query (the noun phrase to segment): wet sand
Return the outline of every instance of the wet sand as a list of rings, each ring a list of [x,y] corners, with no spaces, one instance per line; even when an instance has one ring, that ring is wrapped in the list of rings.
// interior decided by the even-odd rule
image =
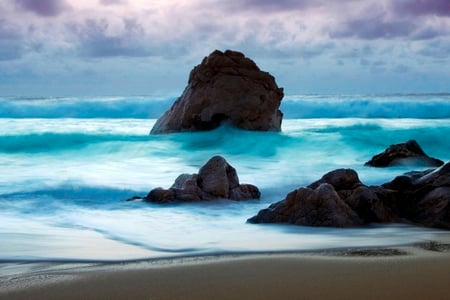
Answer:
[[[353,249],[304,253],[275,253],[224,255],[156,260],[120,263],[57,263],[53,262],[29,264],[19,263],[2,263],[0,270],[0,299],[199,299],[362,299],[449,299],[450,291],[450,248],[448,244],[429,244],[429,245],[374,249]]]

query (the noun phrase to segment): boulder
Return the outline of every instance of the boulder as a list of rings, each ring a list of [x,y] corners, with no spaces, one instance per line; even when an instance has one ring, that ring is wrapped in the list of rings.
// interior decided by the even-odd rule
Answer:
[[[250,199],[258,199],[260,195],[259,189],[255,186],[248,184],[240,184],[236,170],[221,156],[214,156],[203,166],[200,169],[198,174],[182,174],[177,177],[174,183],[169,189],[157,188],[150,191],[146,197],[144,197],[144,201],[157,203],[182,202],[205,201],[217,199],[245,200]]]
[[[253,61],[239,52],[228,50],[224,52],[217,50],[203,59],[200,65],[196,66],[190,73],[188,84],[183,93],[175,102],[170,109],[163,114],[157,121],[151,131],[152,134],[158,134],[175,132],[211,130],[226,122],[241,129],[267,131],[281,131],[282,114],[279,108],[283,95],[283,89],[278,87],[273,76],[266,72],[261,71]]]
[[[429,166],[436,167],[440,166],[444,164],[444,162],[438,159],[427,156],[420,146],[415,140],[410,140],[406,142],[389,146],[385,151],[374,156],[373,156],[371,160],[364,164],[368,166],[379,167],[386,167],[396,165],[408,165]]]

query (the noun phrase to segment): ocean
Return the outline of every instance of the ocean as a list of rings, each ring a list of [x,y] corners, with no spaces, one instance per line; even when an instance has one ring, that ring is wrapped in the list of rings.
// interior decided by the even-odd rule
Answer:
[[[347,247],[365,247],[403,244],[428,241],[450,233],[446,231],[400,224],[373,224],[365,228],[342,229],[272,224],[261,225],[247,224],[246,220],[271,203],[281,200],[290,191],[313,182],[329,171],[339,168],[352,168],[357,171],[362,182],[368,185],[382,184],[407,171],[426,169],[418,166],[400,166],[388,168],[373,168],[364,166],[365,162],[391,144],[416,139],[427,154],[445,161],[450,161],[450,94],[393,95],[286,95],[281,107],[284,114],[281,132],[250,132],[224,126],[212,131],[151,136],[149,132],[156,120],[174,101],[173,97],[138,96],[122,97],[0,97],[0,261],[114,261],[223,253],[314,250]],[[222,155],[237,171],[241,182],[257,185],[262,193],[261,199],[242,202],[223,200],[202,203],[158,205],[138,201],[128,202],[124,200],[137,195],[144,196],[155,187],[170,187],[179,173],[195,173],[213,155]]]

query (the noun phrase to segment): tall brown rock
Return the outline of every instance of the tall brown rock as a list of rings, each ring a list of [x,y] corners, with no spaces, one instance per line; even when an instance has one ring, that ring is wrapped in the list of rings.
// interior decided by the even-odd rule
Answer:
[[[196,66],[190,73],[188,84],[183,93],[175,102],[170,109],[159,118],[150,133],[156,134],[176,132],[210,130],[220,126],[223,122],[227,122],[233,126],[248,130],[281,131],[282,113],[279,108],[283,95],[283,89],[278,87],[273,76],[266,72],[261,71],[253,61],[239,52],[228,50],[224,52],[217,50],[203,59],[200,65]]]

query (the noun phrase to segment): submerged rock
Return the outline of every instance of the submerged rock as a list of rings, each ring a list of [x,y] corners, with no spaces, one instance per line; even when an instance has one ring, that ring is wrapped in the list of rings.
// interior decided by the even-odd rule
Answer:
[[[420,146],[415,140],[410,140],[406,142],[389,146],[385,151],[374,156],[373,156],[371,160],[364,164],[368,166],[379,167],[384,167],[396,165],[409,165],[432,166],[437,167],[442,165],[445,163],[438,159],[427,156]]]
[[[174,183],[169,189],[157,188],[150,191],[144,200],[148,202],[161,203],[165,203],[179,201],[183,202],[204,201],[219,199],[244,200],[251,199],[257,199],[261,196],[259,190],[256,186],[248,184],[240,184],[236,170],[221,156],[214,156],[203,166],[200,169],[198,174],[180,174]]]
[[[288,193],[284,199],[262,210],[255,216],[249,219],[249,223],[287,223],[299,225],[316,226],[348,227],[371,223],[405,222],[430,227],[450,229],[450,162],[435,170],[428,170],[421,172],[410,172],[396,178],[390,182],[379,186],[367,186],[361,183],[356,172],[350,169],[340,169],[327,173],[319,180],[311,184]]]
[[[283,95],[283,89],[278,87],[273,76],[266,72],[261,71],[253,61],[239,52],[228,50],[224,52],[217,50],[203,59],[200,65],[196,66],[190,73],[188,84],[183,93],[176,101],[169,110],[164,113],[157,121],[151,131],[152,134],[157,134],[175,132],[210,130],[218,127],[223,122],[227,122],[236,127],[248,130],[275,131],[281,131],[282,114],[279,108]]]

